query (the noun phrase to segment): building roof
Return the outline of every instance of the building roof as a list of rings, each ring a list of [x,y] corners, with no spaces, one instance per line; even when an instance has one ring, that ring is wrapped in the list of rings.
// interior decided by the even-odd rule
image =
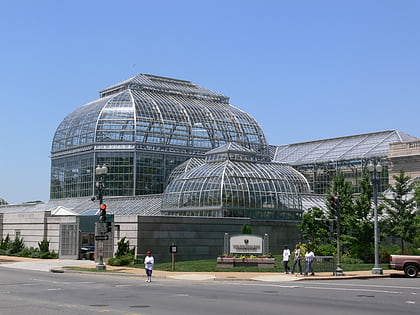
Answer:
[[[325,212],[329,209],[327,208],[326,203],[326,197],[325,195],[307,194],[303,194],[301,195],[302,199],[302,207],[305,212],[307,212],[309,208],[315,207],[319,208]]]
[[[100,96],[103,97],[113,94],[125,89],[156,90],[172,93],[180,92],[194,96],[201,95],[199,96],[213,98],[227,103],[229,101],[229,97],[203,87],[197,85],[190,81],[176,79],[170,78],[147,74],[140,74],[100,91]]]
[[[50,200],[45,203],[32,203],[17,205],[0,206],[0,213],[30,212],[41,211],[51,211],[52,215],[72,215],[77,214],[84,215],[95,214],[99,207],[98,201],[92,202],[89,198],[83,197],[85,198],[78,198],[58,199]],[[104,197],[104,202],[107,206],[107,213],[117,215],[132,215],[151,216],[160,215],[161,201],[162,195],[158,194],[150,195],[130,197]],[[65,208],[65,212],[61,211]]]
[[[285,145],[275,146],[274,161],[293,165],[297,165],[327,162],[341,160],[366,159],[373,157],[384,157],[388,156],[389,150],[389,144],[398,142],[402,142],[416,140],[417,138],[397,130],[383,131],[343,137],[321,140]]]
[[[246,147],[266,152],[268,145],[263,130],[252,116],[229,103],[229,97],[223,95],[197,85],[192,82],[143,74],[141,74],[110,87],[100,92],[100,98],[76,109],[64,118],[56,130],[52,145],[52,158],[59,157],[66,154],[83,153],[93,149],[93,145],[102,150],[134,150],[135,145],[146,146],[147,150],[152,150],[178,152],[188,152],[201,155],[208,150],[229,142],[235,141]]]

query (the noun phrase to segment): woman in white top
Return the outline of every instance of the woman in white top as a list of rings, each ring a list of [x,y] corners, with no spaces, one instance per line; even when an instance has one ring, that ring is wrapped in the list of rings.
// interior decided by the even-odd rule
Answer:
[[[291,255],[289,248],[288,250],[288,245],[284,245],[283,256],[284,273],[288,273],[290,269],[288,265],[289,260]]]
[[[305,264],[306,266],[305,271],[305,275],[308,275],[310,272],[312,276],[314,273],[313,269],[312,264],[315,258],[314,252],[309,248],[308,248],[305,254]]]
[[[144,260],[146,275],[147,277],[146,282],[151,282],[152,273],[154,262],[154,258],[151,251],[147,251],[146,253],[147,255]]]

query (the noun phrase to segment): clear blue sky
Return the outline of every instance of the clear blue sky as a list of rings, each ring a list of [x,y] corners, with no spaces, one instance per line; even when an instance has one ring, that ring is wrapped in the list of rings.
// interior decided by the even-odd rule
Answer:
[[[389,1],[385,0],[274,0],[270,1],[226,0],[169,0],[163,1],[49,0],[1,1],[0,8],[0,104],[1,112],[0,135],[0,196],[10,203],[49,199],[50,159],[51,142],[56,128],[66,115],[78,107],[97,98],[99,90],[140,73],[145,73],[187,80],[229,96],[232,104],[253,115],[262,126],[270,143],[277,145],[394,129],[420,137],[420,98],[419,94],[420,72],[420,0]]]

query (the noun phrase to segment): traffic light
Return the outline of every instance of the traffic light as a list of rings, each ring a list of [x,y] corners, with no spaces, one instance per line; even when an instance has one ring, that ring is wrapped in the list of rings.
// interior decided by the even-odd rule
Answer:
[[[328,230],[330,233],[334,233],[335,229],[336,229],[335,224],[336,220],[334,219],[327,219],[325,222]]]
[[[332,196],[330,201],[330,205],[332,210],[331,211],[334,216],[336,216],[338,214],[339,210],[339,198],[336,196]]]
[[[107,208],[106,204],[101,204],[100,207],[100,221],[102,222],[106,222],[106,208]]]

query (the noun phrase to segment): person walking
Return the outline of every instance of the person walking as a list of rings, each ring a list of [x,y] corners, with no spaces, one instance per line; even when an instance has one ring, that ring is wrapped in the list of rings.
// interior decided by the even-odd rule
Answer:
[[[284,245],[283,254],[283,259],[284,273],[289,273],[290,267],[289,269],[288,263],[291,255],[290,251],[288,247],[288,245]]]
[[[294,254],[294,262],[293,264],[291,273],[294,274],[296,266],[298,266],[299,274],[302,275],[302,269],[300,259],[301,261],[301,252],[300,245],[298,244],[296,244]]]
[[[146,282],[151,282],[152,274],[154,263],[154,256],[153,258],[152,253],[150,250],[146,252],[147,256],[145,257],[144,262],[146,274],[147,277]]]
[[[313,277],[315,275],[313,269],[312,265],[315,258],[315,255],[311,248],[308,247],[306,252],[305,255],[305,275],[308,275],[310,272]]]

